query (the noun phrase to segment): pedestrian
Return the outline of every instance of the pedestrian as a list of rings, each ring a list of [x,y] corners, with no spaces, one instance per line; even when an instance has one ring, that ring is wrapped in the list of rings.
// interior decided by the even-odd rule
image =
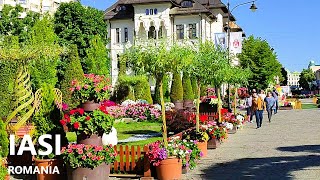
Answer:
[[[250,117],[250,123],[252,123],[253,113],[251,112],[252,106],[252,94],[247,94],[246,97],[245,101],[245,105],[247,112],[247,116]]]
[[[279,105],[279,101],[278,94],[275,89],[274,91],[273,89],[272,96],[273,96],[275,100],[274,113],[275,114],[277,114],[277,112]]]
[[[259,96],[261,97],[264,102],[265,97],[266,99],[266,95],[264,91],[265,90],[260,90]]]
[[[268,92],[267,96],[264,101],[266,104],[266,110],[268,114],[268,119],[270,124],[271,122],[272,112],[274,109],[275,104],[275,100],[274,97],[273,97],[271,92]]]
[[[257,129],[261,127],[263,119],[263,112],[265,103],[264,102],[261,96],[259,96],[255,93],[253,94],[252,105],[252,112],[254,112],[256,117]]]

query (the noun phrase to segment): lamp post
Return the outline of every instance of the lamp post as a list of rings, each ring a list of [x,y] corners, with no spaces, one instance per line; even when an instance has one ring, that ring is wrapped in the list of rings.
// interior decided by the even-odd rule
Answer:
[[[258,9],[257,8],[255,4],[255,2],[256,0],[246,2],[239,4],[232,8],[231,12],[230,9],[230,5],[229,0],[228,1],[227,5],[228,11],[228,17],[227,26],[228,48],[228,53],[227,53],[229,65],[231,63],[230,56],[230,31],[231,33],[230,24],[230,18],[231,14],[237,7],[248,4],[252,3],[250,9],[253,13],[254,12]],[[230,84],[228,82],[228,110],[231,111],[231,107],[230,92],[231,92],[230,88]]]

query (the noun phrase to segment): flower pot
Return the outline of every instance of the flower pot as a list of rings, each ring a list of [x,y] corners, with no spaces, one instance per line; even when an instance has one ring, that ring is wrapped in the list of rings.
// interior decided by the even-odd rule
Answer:
[[[203,157],[206,157],[207,155],[207,141],[203,141],[205,142],[198,142],[197,147],[198,145],[198,147],[201,151],[203,153]]]
[[[103,145],[102,142],[102,135],[97,135],[95,134],[91,135],[87,135],[83,133],[81,133],[81,134],[77,136],[77,138],[78,144],[93,145],[97,146],[101,146]]]
[[[97,103],[94,101],[87,101],[83,103],[82,102],[81,106],[84,110],[85,111],[93,111],[99,108],[100,104],[101,103]]]
[[[37,174],[37,180],[55,180],[59,179],[60,180],[64,179],[63,174],[63,164],[61,160],[55,159],[35,159],[35,165],[38,166],[38,167],[41,172],[41,169],[48,169],[48,172],[50,172],[50,168],[52,172],[55,167],[58,167],[59,171],[59,175],[58,173],[50,174]]]
[[[185,108],[190,108],[194,107],[193,100],[184,100],[184,104],[183,104]]]
[[[220,140],[219,140],[215,138],[211,138],[208,142],[207,144],[207,148],[210,149],[215,149],[219,147],[220,145]]]
[[[157,176],[159,180],[174,180],[181,179],[182,173],[182,160],[181,160],[177,158],[169,158],[165,160],[161,160],[160,165],[156,166],[156,170]]]
[[[68,180],[107,180],[109,179],[110,169],[110,165],[108,165],[104,163],[103,163],[97,167],[93,168],[94,169],[88,168],[78,168],[74,169],[68,168]]]
[[[228,134],[235,134],[237,131],[237,127],[235,126],[233,126],[233,129],[229,130],[228,129]]]
[[[176,111],[177,110],[180,110],[184,108],[183,106],[183,104],[184,106],[183,101],[176,101],[174,102],[173,102],[175,106]]]

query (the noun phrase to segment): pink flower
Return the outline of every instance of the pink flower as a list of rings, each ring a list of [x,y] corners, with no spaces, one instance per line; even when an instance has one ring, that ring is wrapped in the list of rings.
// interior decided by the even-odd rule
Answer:
[[[106,91],[110,88],[107,86],[106,86],[102,88],[104,89],[102,90]]]
[[[72,80],[71,83],[72,87],[73,86],[77,84],[77,80]]]
[[[78,152],[80,155],[83,154],[83,150],[82,149],[78,149]]]
[[[72,92],[74,92],[75,88],[70,88],[68,89]]]
[[[66,147],[62,147],[61,152],[62,153],[64,153],[66,151]]]
[[[68,104],[64,103],[62,103],[62,110],[64,111],[68,109]]]
[[[76,89],[76,90],[80,90],[81,88],[81,86],[77,86]]]
[[[88,89],[89,87],[89,85],[85,84],[84,87],[84,89]]]
[[[84,154],[81,158],[82,158],[83,161],[84,159],[85,161],[86,157]]]

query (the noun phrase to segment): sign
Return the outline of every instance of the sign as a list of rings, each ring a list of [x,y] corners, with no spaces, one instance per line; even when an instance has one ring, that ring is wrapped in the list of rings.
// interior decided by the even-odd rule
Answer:
[[[230,53],[237,54],[241,53],[242,51],[242,32],[230,32]]]
[[[227,48],[227,44],[226,33],[215,33],[215,43],[216,47],[219,47],[225,50]]]

